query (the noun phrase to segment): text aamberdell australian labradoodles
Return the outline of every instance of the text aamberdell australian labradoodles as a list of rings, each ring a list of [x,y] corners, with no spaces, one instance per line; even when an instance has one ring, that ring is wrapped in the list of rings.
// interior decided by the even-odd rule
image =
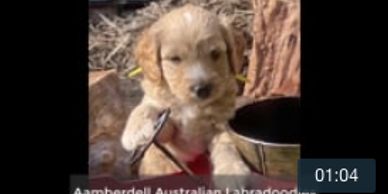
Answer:
[[[215,189],[207,189],[204,187],[199,187],[196,189],[186,189],[182,188],[176,189],[166,189],[158,188],[153,190],[149,187],[137,188],[133,187],[129,189],[110,189],[106,187],[103,189],[84,189],[76,188],[73,194],[276,194],[296,194],[298,193],[296,189],[288,190],[284,190],[270,188],[264,189],[230,189],[226,188],[225,190]]]

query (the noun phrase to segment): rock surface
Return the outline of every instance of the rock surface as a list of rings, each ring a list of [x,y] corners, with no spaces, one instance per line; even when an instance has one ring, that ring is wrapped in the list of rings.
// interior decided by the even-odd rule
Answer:
[[[122,147],[120,143],[120,137],[124,128],[127,118],[130,112],[141,100],[142,94],[138,81],[134,80],[120,80],[115,70],[106,71],[92,72],[89,75],[89,175],[94,176],[106,174],[111,175],[117,178],[129,179],[134,169],[130,169],[129,159],[129,155]]]

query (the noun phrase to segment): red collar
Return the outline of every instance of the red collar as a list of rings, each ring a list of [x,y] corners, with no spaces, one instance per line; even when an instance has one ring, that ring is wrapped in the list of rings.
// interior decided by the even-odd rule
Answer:
[[[211,174],[211,172],[212,166],[207,153],[204,153],[200,155],[196,157],[196,158],[194,161],[187,163],[188,167],[191,169],[194,174],[199,175],[206,175]]]

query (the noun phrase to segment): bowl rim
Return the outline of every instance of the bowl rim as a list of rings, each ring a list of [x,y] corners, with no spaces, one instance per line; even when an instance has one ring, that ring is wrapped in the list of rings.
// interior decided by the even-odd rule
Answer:
[[[250,138],[240,134],[235,131],[230,127],[230,132],[237,137],[242,139],[250,143],[259,144],[266,146],[273,147],[279,147],[296,148],[300,148],[301,144],[299,143],[282,143],[268,142],[263,140]]]
[[[234,135],[250,143],[259,144],[266,146],[273,147],[283,147],[296,148],[300,148],[302,144],[298,143],[281,143],[269,142],[259,139],[254,139],[240,134],[233,129],[229,123],[229,131]],[[247,102],[243,104],[236,108],[236,112],[239,109],[243,108],[250,105],[264,101],[270,101],[286,99],[294,99],[299,101],[300,104],[300,96],[280,96],[278,97],[262,99],[258,101],[254,100],[255,99],[247,98],[245,99]]]

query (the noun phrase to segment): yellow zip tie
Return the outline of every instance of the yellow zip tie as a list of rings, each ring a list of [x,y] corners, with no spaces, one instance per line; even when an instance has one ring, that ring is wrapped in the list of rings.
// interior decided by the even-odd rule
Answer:
[[[128,77],[131,78],[141,73],[142,72],[142,68],[140,67],[136,67],[136,68],[132,70],[128,73]]]
[[[244,76],[241,74],[236,74],[235,77],[238,81],[244,82],[248,82],[248,79]]]

